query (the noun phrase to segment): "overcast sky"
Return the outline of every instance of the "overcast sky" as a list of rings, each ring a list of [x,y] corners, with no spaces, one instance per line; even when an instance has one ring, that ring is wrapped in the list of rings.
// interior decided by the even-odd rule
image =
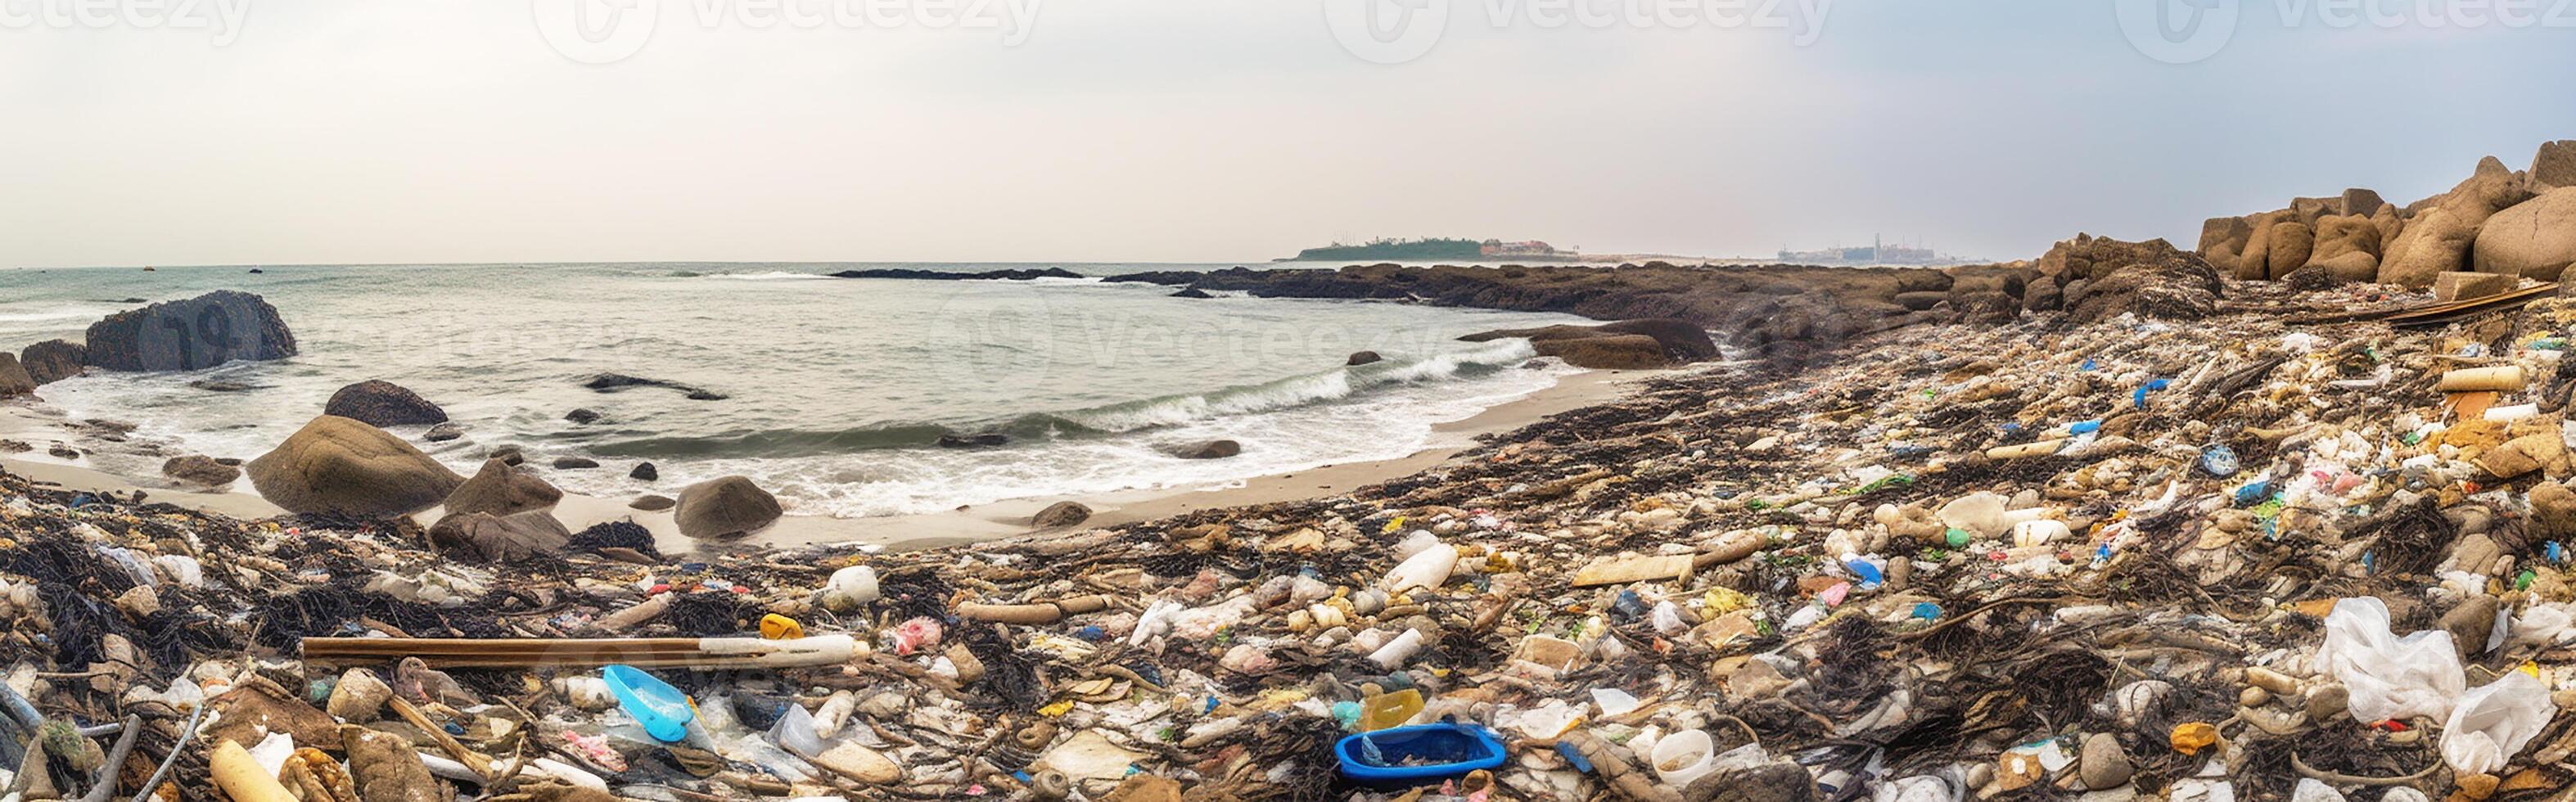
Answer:
[[[2278,208],[2290,197],[2370,185],[2400,203],[2447,188],[2488,153],[2522,169],[2541,140],[2576,137],[2576,10],[2539,0],[2532,20],[2426,25],[2443,0],[2373,0],[2385,22],[2340,28],[2315,20],[2314,0],[2248,2],[2228,43],[2203,60],[2173,65],[2133,46],[2115,12],[2148,0],[1841,0],[1787,29],[1721,22],[1696,0],[1656,0],[1641,17],[1608,0],[1563,26],[1528,0],[1408,0],[1447,17],[1417,58],[1418,26],[1387,47],[1346,46],[1327,17],[1375,0],[953,0],[977,7],[945,12],[932,0],[850,0],[850,19],[832,20],[826,0],[785,0],[801,19],[755,30],[760,0],[661,0],[647,37],[591,19],[597,41],[546,36],[577,0],[178,0],[203,28],[150,19],[146,0],[104,0],[112,17],[73,17],[58,0],[0,0],[0,266],[554,261],[1258,261],[1337,239],[1424,235],[1543,239],[1592,251],[1733,255],[1866,242],[1874,233],[1988,259],[2030,258],[2075,232],[2192,241],[2203,217]],[[924,26],[954,12],[983,16],[937,30]],[[2304,15],[2285,28],[2281,2]]]

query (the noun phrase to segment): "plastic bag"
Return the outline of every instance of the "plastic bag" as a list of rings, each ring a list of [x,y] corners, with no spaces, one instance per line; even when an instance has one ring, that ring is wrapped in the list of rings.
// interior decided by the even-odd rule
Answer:
[[[2445,724],[2441,745],[2445,761],[2458,773],[2495,773],[2506,767],[2509,759],[2541,732],[2557,712],[2545,683],[2529,674],[2516,670],[2489,684],[2465,692]]]
[[[2418,716],[2446,718],[2467,685],[2450,633],[2439,630],[2420,631],[2400,638],[2390,633],[2390,615],[2383,601],[2368,596],[2339,600],[2326,619],[2326,638],[2317,653],[2317,665],[2349,690],[2351,715],[2363,723]]]

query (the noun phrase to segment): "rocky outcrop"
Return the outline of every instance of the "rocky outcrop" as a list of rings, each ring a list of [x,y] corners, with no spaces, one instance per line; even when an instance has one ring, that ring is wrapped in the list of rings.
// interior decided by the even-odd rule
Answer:
[[[1463,336],[1463,341],[1480,342],[1512,338],[1527,338],[1540,355],[1558,357],[1575,366],[1590,369],[1634,369],[1659,368],[1716,358],[1720,352],[1705,330],[1692,323],[1670,319],[1645,319],[1616,322],[1599,326],[1558,325],[1539,328],[1498,330]]]
[[[2313,252],[2307,264],[2318,268],[2340,281],[2370,282],[2376,280],[2379,262],[2381,230],[2371,217],[2359,215],[2321,217],[2315,232]]]
[[[42,385],[79,375],[83,370],[86,348],[79,344],[57,339],[38,343],[26,347],[19,356],[20,362],[37,385]]]
[[[474,476],[456,487],[444,500],[445,511],[450,514],[483,513],[502,516],[551,507],[561,500],[563,493],[543,479],[518,470],[503,459],[488,459]]]
[[[466,480],[402,440],[369,425],[350,419],[327,415],[315,418],[270,452],[248,463],[245,470],[260,495],[290,512],[334,514],[371,517],[410,514],[442,502]]]
[[[2490,157],[2481,161],[2474,175],[2447,193],[2417,202],[2411,209],[2416,212],[2387,247],[2378,281],[2418,288],[2429,286],[2438,273],[2470,269],[2472,246],[2481,228],[2492,216],[2533,196],[2522,175],[2508,170],[2500,160]]]
[[[770,526],[784,513],[776,498],[744,477],[730,476],[689,486],[680,493],[675,508],[675,520],[683,535],[701,539],[730,538],[753,533]]]
[[[438,424],[450,420],[443,409],[406,388],[383,380],[370,380],[345,386],[334,393],[326,403],[324,413],[359,421],[377,427]]]
[[[2479,272],[2526,277],[2544,281],[2556,281],[2571,263],[2576,263],[2576,186],[2547,191],[2533,199],[2496,213],[2478,230],[2473,249],[2475,269]]]
[[[233,291],[220,291],[185,300],[166,302],[112,315],[87,328],[85,365],[118,371],[161,371],[205,369],[236,360],[274,360],[296,355],[298,346],[276,309],[258,295]]]
[[[2199,256],[2178,250],[2163,240],[2130,242],[2080,235],[2076,239],[2062,242],[2040,261],[2044,272],[2054,265],[2065,265],[2063,276],[2083,275],[2066,283],[2065,305],[2070,321],[2089,323],[2128,313],[2162,319],[2196,319],[2214,314],[2225,284],[2216,269]]]
[[[1348,356],[1346,360],[1346,366],[1358,366],[1376,363],[1383,360],[1381,355],[1374,351],[1359,351]]]
[[[0,352],[0,398],[7,398],[32,394],[38,388],[38,383],[21,364],[16,355]]]
[[[191,455],[169,459],[162,465],[162,472],[167,476],[185,483],[208,487],[221,487],[229,485],[238,479],[242,472],[240,468],[203,455]]]
[[[881,268],[835,272],[832,277],[848,279],[893,279],[958,281],[963,280],[1029,280],[1041,278],[1060,278],[1079,279],[1085,276],[1060,268],[1030,269],[1008,269],[968,273],[899,268]]]
[[[503,516],[480,512],[447,515],[430,527],[428,534],[432,544],[452,553],[461,553],[484,562],[524,559],[528,557],[560,553],[571,536],[569,529],[545,510],[532,510]]]

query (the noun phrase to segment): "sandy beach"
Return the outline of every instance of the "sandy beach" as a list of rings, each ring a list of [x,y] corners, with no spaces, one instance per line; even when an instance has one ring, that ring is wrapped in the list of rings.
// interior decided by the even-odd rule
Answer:
[[[627,500],[566,493],[552,513],[574,532],[609,521],[630,520],[652,531],[660,549],[672,554],[737,552],[765,547],[857,543],[898,551],[955,545],[1032,534],[1029,518],[1050,504],[1070,500],[1089,506],[1094,515],[1077,529],[1115,526],[1169,517],[1199,510],[1255,505],[1331,495],[1369,484],[1407,476],[1438,464],[1472,444],[1477,436],[1513,430],[1554,414],[1615,400],[1636,382],[1660,372],[1595,370],[1567,375],[1552,386],[1435,428],[1435,445],[1402,458],[1337,464],[1207,486],[1141,489],[1078,497],[1017,499],[930,514],[851,518],[792,514],[752,537],[726,542],[695,541],[680,534],[670,511],[647,512],[630,508]],[[143,491],[147,502],[167,503],[237,518],[262,519],[288,513],[258,496],[245,477],[223,493],[182,489],[167,477],[112,473],[45,455],[45,445],[63,442],[85,450],[108,444],[41,401],[21,401],[0,405],[0,438],[35,444],[36,451],[0,457],[0,468],[64,489],[122,495]],[[445,515],[444,507],[434,507],[411,516],[425,528]]]

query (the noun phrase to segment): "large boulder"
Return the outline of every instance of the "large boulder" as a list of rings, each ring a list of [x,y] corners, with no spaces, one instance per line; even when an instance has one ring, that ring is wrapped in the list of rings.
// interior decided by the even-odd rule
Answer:
[[[42,385],[79,375],[82,371],[86,348],[79,344],[57,339],[29,345],[19,356],[21,362],[36,384]]]
[[[1238,441],[1227,439],[1220,439],[1179,445],[1167,449],[1167,453],[1182,459],[1200,460],[1229,458],[1239,455],[1242,449]]]
[[[20,363],[16,355],[0,352],[0,398],[4,398],[28,395],[36,390],[38,383]]]
[[[483,561],[517,560],[536,555],[561,553],[571,536],[569,529],[545,510],[533,510],[499,517],[488,513],[450,514],[440,519],[427,531],[432,544],[452,553],[460,552]]]
[[[161,371],[206,369],[234,360],[274,360],[296,355],[298,346],[276,309],[258,295],[234,291],[218,291],[186,300],[166,302],[111,315],[87,329],[85,364],[104,369],[126,371]]]
[[[2479,272],[2521,276],[2544,281],[2556,281],[2571,263],[2576,263],[2576,186],[2548,191],[2531,200],[2496,213],[2480,228],[2474,242],[2474,265]]]
[[[2522,176],[2509,170],[2493,156],[2482,159],[2475,173],[2449,192],[2417,203],[2413,208],[2417,211],[2386,247],[2379,281],[2419,288],[2428,286],[2440,272],[2467,270],[2471,265],[2471,248],[2480,228],[2495,214],[2533,197]]]
[[[1594,326],[1556,325],[1538,328],[1497,330],[1460,337],[1463,341],[1482,342],[1507,338],[1527,338],[1540,355],[1560,357],[1575,366],[1591,369],[1624,369],[1662,367],[1717,358],[1720,352],[1706,330],[1693,323],[1672,319],[1634,319]]]
[[[2535,192],[2545,192],[2555,189],[2576,187],[2576,140],[2558,140],[2541,145],[2527,174],[2527,179],[2530,189]]]
[[[2314,252],[2315,230],[2308,222],[2284,221],[2274,225],[2270,236],[2265,279],[2278,279],[2306,265]]]
[[[679,494],[674,514],[676,522],[683,535],[701,539],[737,537],[759,531],[774,523],[784,513],[776,498],[744,477],[730,476],[688,486]]]
[[[2369,216],[2362,215],[2345,215],[2320,218],[2314,236],[2315,243],[2308,265],[2320,268],[2339,281],[2367,282],[2375,281],[2378,271],[2380,239],[2380,231]]]
[[[541,478],[523,472],[501,459],[488,459],[474,476],[456,487],[444,500],[445,511],[450,514],[485,513],[504,516],[551,507],[561,500],[562,492]]]
[[[1053,528],[1077,525],[1088,519],[1093,511],[1085,505],[1072,501],[1062,501],[1046,507],[1032,518],[1031,525],[1038,528]]]
[[[349,418],[375,426],[421,425],[442,423],[450,420],[443,409],[406,388],[383,380],[370,380],[342,387],[326,403],[325,414]]]
[[[368,517],[410,514],[440,503],[462,484],[465,479],[407,443],[379,429],[351,419],[325,415],[314,419],[271,451],[245,466],[254,487],[269,501],[292,512],[336,514]]]

